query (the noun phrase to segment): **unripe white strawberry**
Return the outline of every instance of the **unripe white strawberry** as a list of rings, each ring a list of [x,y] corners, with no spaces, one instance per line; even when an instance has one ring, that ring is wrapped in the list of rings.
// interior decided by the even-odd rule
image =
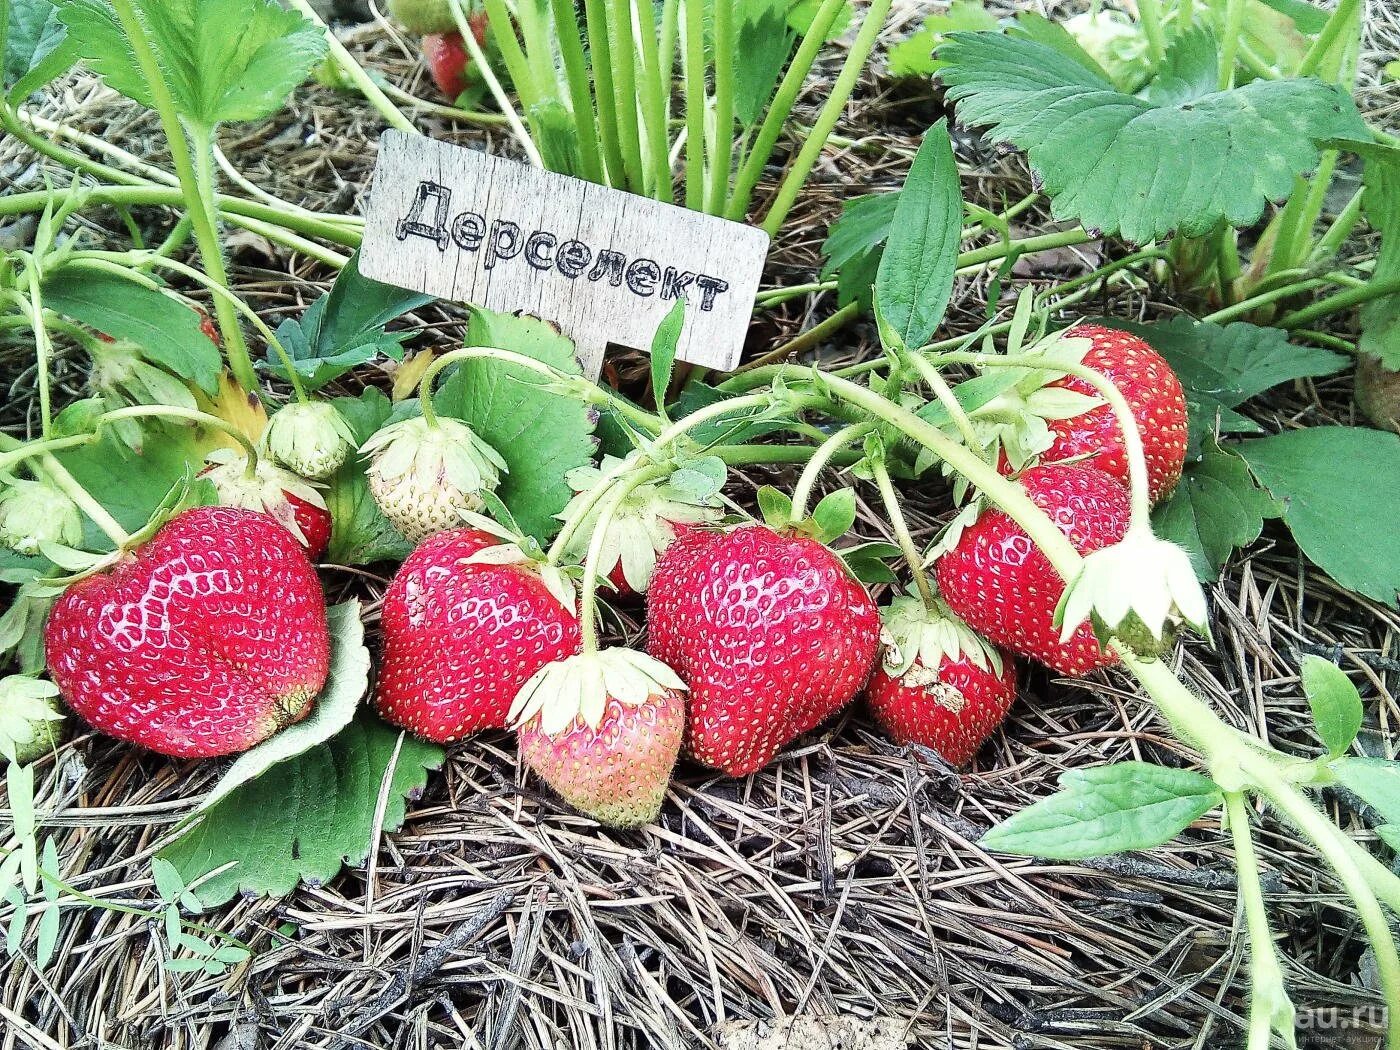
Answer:
[[[449,4],[444,0],[390,0],[388,7],[390,15],[410,32],[421,35],[450,32],[457,27]],[[467,0],[461,4],[465,14],[470,14],[473,5]]]
[[[83,525],[81,513],[71,499],[61,490],[45,481],[15,479],[5,483],[0,495],[0,544],[27,555],[39,554],[42,544],[51,542],[73,547],[82,541]]]
[[[463,513],[483,510],[482,491],[494,491],[507,468],[500,454],[460,421],[441,417],[431,423],[421,416],[389,425],[374,434],[360,449],[371,461],[366,473],[371,494],[386,517],[410,543],[417,543],[430,534],[463,525]]]
[[[270,515],[296,537],[313,559],[320,557],[329,542],[332,526],[331,517],[317,484],[272,463],[265,457],[260,457],[253,471],[249,471],[246,457],[230,449],[218,449],[206,457],[211,466],[201,475],[214,485],[220,505],[254,510]]]
[[[297,474],[313,480],[325,480],[342,465],[356,444],[355,432],[330,402],[323,401],[290,403],[273,415],[267,426],[264,438],[267,449],[275,459]]]
[[[34,761],[54,749],[61,743],[66,730],[66,717],[57,686],[46,680],[20,675],[11,675],[0,680],[0,757],[22,764]]]

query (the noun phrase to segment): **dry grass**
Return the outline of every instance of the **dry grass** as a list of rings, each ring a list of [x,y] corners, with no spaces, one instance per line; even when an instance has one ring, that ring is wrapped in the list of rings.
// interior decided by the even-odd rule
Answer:
[[[727,782],[683,766],[658,825],[634,833],[609,833],[568,812],[520,771],[508,737],[488,736],[455,748],[400,832],[383,836],[369,866],[279,899],[241,900],[207,919],[257,947],[254,961],[216,980],[164,973],[160,933],[152,921],[82,906],[65,907],[56,963],[37,973],[28,944],[5,964],[0,993],[0,1047],[556,1047],[711,1046],[727,1022],[807,1014],[889,1018],[918,1045],[962,1047],[1227,1047],[1240,1044],[1247,965],[1236,929],[1232,850],[1213,816],[1151,856],[1061,865],[988,856],[976,843],[985,828],[1050,792],[1062,771],[1127,758],[1190,762],[1121,674],[1070,684],[1033,671],[1005,731],[961,774],[921,750],[895,748],[873,733],[858,705],[754,778]],[[1282,531],[1273,531],[1214,588],[1216,649],[1193,642],[1175,657],[1185,678],[1233,724],[1307,755],[1316,749],[1295,677],[1299,652],[1337,654],[1368,696],[1367,750],[1386,754],[1396,719],[1400,616],[1338,589],[1301,558]],[[49,813],[67,878],[111,903],[152,905],[149,859],[170,826],[217,777],[217,764],[178,764],[87,733],[39,766],[40,811]],[[253,182],[307,207],[352,210],[360,204],[378,122],[358,100],[312,87],[269,126],[226,133],[223,148]],[[1299,1007],[1376,1003],[1359,933],[1334,881],[1285,827],[1265,815],[1260,843],[1270,905]],[[846,195],[897,185],[921,132],[938,114],[930,94],[871,77],[837,129],[847,144],[829,151],[771,260],[771,285],[810,281],[825,228]],[[298,310],[320,292],[328,273],[250,236],[232,241],[239,290],[270,320]],[[158,161],[158,128],[86,78],[73,79],[44,109]],[[1286,389],[1257,415],[1272,428],[1351,420],[1349,378]],[[982,203],[1016,200],[1028,189],[1020,161],[982,157],[973,139],[961,147]],[[8,397],[0,423],[17,435],[34,427],[33,374],[22,346],[0,355]],[[824,318],[834,305],[821,295],[790,302],[756,324],[757,353]],[[424,86],[409,54],[373,26],[351,38],[388,77],[412,90]],[[1089,309],[1125,316],[1160,316],[1175,309],[1153,289],[1121,286]],[[43,167],[11,141],[0,145],[0,180],[10,191],[42,185]],[[1018,270],[1022,280],[1057,280],[1098,265],[1089,246]],[[960,282],[948,328],[967,331],[981,322],[986,276]],[[849,361],[871,352],[873,334],[860,324],[818,350],[823,359]],[[947,501],[932,487],[909,501],[920,536],[932,535]],[[439,307],[423,312],[423,345],[455,339],[460,316]],[[331,590],[377,598],[388,579],[328,570]],[[430,132],[509,153],[508,140],[427,120]],[[1362,95],[1368,110],[1394,119],[1397,96],[1368,75]],[[71,354],[57,368],[64,397],[80,392],[82,360]],[[119,244],[127,236],[118,216],[97,214],[92,235]],[[1376,16],[1374,54],[1397,36],[1393,13]],[[1367,836],[1344,799],[1329,800],[1342,822]],[[371,366],[347,385],[388,380]],[[864,514],[858,532],[878,534],[877,516]],[[159,229],[171,216],[147,212],[138,217]],[[818,84],[798,120],[820,101]]]

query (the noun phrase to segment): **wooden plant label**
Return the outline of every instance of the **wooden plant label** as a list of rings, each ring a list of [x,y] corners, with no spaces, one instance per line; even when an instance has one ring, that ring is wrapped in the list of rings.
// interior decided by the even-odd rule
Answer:
[[[684,296],[688,306],[677,355],[682,360],[727,371],[738,365],[770,238],[758,229],[449,144],[390,130],[381,137],[360,257],[360,272],[377,281],[501,312],[522,311],[556,323],[575,342],[584,371],[597,378],[608,343],[645,350],[676,299]]]

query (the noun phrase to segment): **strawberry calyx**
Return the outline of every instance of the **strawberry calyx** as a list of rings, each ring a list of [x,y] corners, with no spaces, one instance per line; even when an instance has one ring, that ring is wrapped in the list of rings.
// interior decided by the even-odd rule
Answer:
[[[71,547],[81,542],[83,535],[83,520],[80,510],[71,498],[57,486],[44,479],[9,478],[4,480],[0,498],[0,545],[26,555],[36,555],[46,546],[53,544]]]
[[[297,518],[292,497],[323,511],[328,510],[320,490],[324,486],[300,476],[261,457],[250,467],[248,457],[231,449],[223,448],[210,452],[205,461],[211,465],[201,475],[214,485],[220,505],[243,508],[268,514],[295,536],[303,546],[309,546],[308,538]]]
[[[975,632],[949,609],[941,599],[935,597],[929,606],[915,595],[899,595],[881,611],[882,667],[893,677],[907,678],[922,671],[934,675],[933,680],[911,681],[909,685],[926,686],[937,681],[936,670],[945,663],[964,659],[979,668],[1001,676],[1004,670],[1002,654],[993,645]]]
[[[50,681],[24,675],[11,675],[0,679],[0,757],[23,764],[33,761],[56,747],[62,741],[66,713],[59,699],[59,688]]]
[[[645,653],[621,647],[615,647],[578,654],[547,664],[528,680],[517,695],[510,709],[509,724],[516,728],[534,726],[547,737],[559,736],[578,723],[594,730],[600,725],[610,700],[629,707],[641,707],[653,699],[685,691],[687,687],[671,667]]]
[[[1105,645],[1115,637],[1143,658],[1156,658],[1173,646],[1177,627],[1184,622],[1206,638],[1210,637],[1207,602],[1187,552],[1176,544],[1153,535],[1149,527],[1132,526],[1119,542],[1087,554],[1077,575],[1066,588],[1055,611],[1054,623],[1064,641],[1087,619],[1101,645]]]

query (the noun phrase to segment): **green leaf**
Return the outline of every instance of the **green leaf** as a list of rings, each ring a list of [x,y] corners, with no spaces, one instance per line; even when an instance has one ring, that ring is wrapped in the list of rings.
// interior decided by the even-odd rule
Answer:
[[[246,783],[266,773],[270,768],[329,740],[350,722],[368,689],[370,658],[365,644],[359,601],[353,600],[331,607],[327,614],[331,643],[329,675],[310,715],[240,755],[199,805],[198,811],[206,810]]]
[[[675,304],[659,325],[651,346],[650,363],[653,393],[658,410],[664,412],[665,399],[670,386],[678,342],[683,330],[686,305],[684,297],[678,296]]]
[[[462,362],[440,387],[435,402],[438,412],[463,420],[504,457],[509,471],[496,491],[526,532],[543,543],[561,527],[556,516],[574,495],[564,475],[593,460],[595,416],[584,403],[548,390],[537,373],[485,359]],[[520,354],[541,360],[563,372],[579,374],[572,343],[548,323],[530,317],[505,315],[473,307],[465,346],[505,346]]]
[[[1116,90],[1108,80],[1046,45],[1020,36],[986,33],[956,34],[938,52],[948,64],[940,73],[963,124],[992,126],[991,141],[1012,143],[1028,153],[1030,164],[1052,201],[1052,215],[1141,244],[1176,233],[1203,237],[1223,221],[1246,227],[1258,220],[1267,202],[1285,199],[1292,190],[1294,178],[1318,165],[1320,140],[1367,135],[1354,103],[1341,89],[1314,79],[1259,80],[1229,91],[1180,96],[1165,106]],[[1175,38],[1171,52],[1215,50],[1208,30],[1196,29]]]
[[[1212,781],[1196,772],[1139,762],[1125,762],[1065,773],[1060,780],[1061,790],[988,831],[981,841],[983,847],[1001,852],[1052,859],[1075,860],[1156,847],[1172,840],[1193,822],[1223,801],[1220,791]]]
[[[1240,444],[1239,451],[1260,483],[1283,505],[1283,517],[1303,553],[1342,586],[1394,607],[1400,587],[1400,545],[1380,538],[1393,536],[1400,513],[1400,436],[1366,428],[1318,427],[1292,431]]]
[[[763,521],[771,527],[776,529],[785,527],[792,523],[793,504],[790,497],[774,486],[765,485],[760,487],[757,493],[757,500]]]
[[[401,560],[412,550],[411,546],[385,517],[370,493],[365,473],[365,461],[353,453],[330,479],[323,495],[332,518],[332,534],[326,557],[336,564],[352,565]],[[378,388],[368,387],[358,399],[345,397],[335,399],[333,405],[354,431],[358,443],[362,444],[390,418],[393,409],[388,397]]]
[[[315,25],[271,0],[134,0],[180,115],[205,131],[222,122],[258,120],[273,114],[326,54],[325,37]],[[108,0],[64,0],[60,12],[79,53],[113,90],[153,109],[149,87],[136,65],[126,36]]]
[[[1371,278],[1374,282],[1400,278],[1400,148],[1367,142],[1344,142],[1335,144],[1359,154],[1364,162],[1362,203],[1369,225],[1381,234],[1381,244]],[[1361,330],[1358,348],[1361,352],[1377,358],[1390,370],[1400,370],[1400,294],[1391,294],[1363,304],[1360,312]]]
[[[47,968],[52,959],[60,930],[60,911],[58,906],[52,904],[46,908],[41,917],[36,934],[35,955],[36,968],[41,972]]]
[[[1207,583],[1216,579],[1233,550],[1245,548],[1259,538],[1266,518],[1278,517],[1281,510],[1271,497],[1257,486],[1243,460],[1223,450],[1212,441],[1208,440],[1198,461],[1188,465],[1181,480],[1169,499],[1158,506],[1153,513],[1154,531],[1163,538],[1171,540],[1187,550],[1199,579]]]
[[[812,518],[817,530],[817,538],[822,542],[828,544],[846,533],[854,525],[857,514],[857,504],[854,490],[848,488],[834,491],[824,496],[812,512]]]
[[[300,319],[285,319],[276,331],[306,389],[316,390],[379,354],[400,361],[403,355],[401,344],[408,333],[386,333],[385,326],[400,316],[434,300],[432,296],[402,290],[364,277],[358,270],[358,251],[341,271],[329,291],[307,307]],[[261,368],[286,379],[286,369],[279,354],[270,346]]]
[[[874,541],[843,548],[837,551],[855,578],[866,585],[888,584],[897,582],[898,578],[887,563],[902,558],[902,553],[896,545],[880,541]]]
[[[798,33],[805,33],[811,27],[822,4],[822,0],[797,0],[788,8],[787,21],[790,28]],[[854,20],[854,9],[849,0],[838,9],[826,36],[826,40],[834,40],[842,36]]]
[[[201,329],[202,318],[196,311],[172,296],[105,272],[59,270],[44,281],[42,292],[45,307],[117,339],[128,340],[137,345],[148,360],[214,394],[223,363],[219,348]]]
[[[890,48],[888,55],[888,72],[893,77],[917,77],[932,76],[944,63],[936,60],[933,53],[947,35],[956,31],[997,31],[998,19],[987,11],[980,0],[953,0],[947,12],[926,17],[919,31]]]
[[[8,30],[4,42],[2,85],[11,100],[21,100],[66,71],[76,60],[76,52],[51,0],[9,0]]]
[[[925,136],[902,189],[875,282],[875,308],[883,339],[892,339],[903,346],[914,350],[926,344],[941,322],[951,294],[961,236],[963,209],[959,174],[945,120],[938,121]]]
[[[439,767],[445,754],[440,747],[400,733],[365,710],[331,740],[275,766],[256,779],[245,783],[203,814],[203,819],[159,854],[176,866],[187,885],[232,862],[233,867],[199,884],[195,891],[206,907],[221,905],[239,893],[287,895],[301,879],[323,883],[336,875],[343,862],[358,865],[366,858],[375,833],[374,819],[384,777],[398,747],[397,761],[388,786],[383,829],[392,832],[402,825],[406,809],[403,797],[424,787],[427,770]]]
[[[175,866],[160,856],[152,857],[151,865],[153,880],[158,894],[163,902],[174,904],[185,891],[185,883]]]
[[[795,42],[795,36],[786,22],[786,0],[744,0],[736,5],[737,27],[736,53],[742,57],[734,69],[734,94],[735,114],[745,128],[753,127],[761,120],[774,94]]]
[[[900,197],[899,191],[886,191],[852,198],[843,203],[840,217],[831,226],[820,251],[826,259],[821,274],[823,280],[827,279],[853,261],[882,248],[888,238]]]
[[[1237,321],[1223,326],[1179,315],[1167,321],[1141,324],[1115,319],[1100,319],[1099,323],[1139,335],[1161,354],[1181,380],[1186,396],[1191,434],[1191,455],[1198,455],[1203,440],[1215,433],[1258,431],[1257,424],[1231,410],[1276,385],[1302,378],[1331,375],[1349,366],[1349,358],[1325,349],[1289,343],[1286,331]]]
[[[1392,851],[1400,853],[1400,825],[1387,824],[1378,826],[1374,829],[1378,836]]]
[[[1386,758],[1339,758],[1329,764],[1342,786],[1354,793],[1375,810],[1384,825],[1400,825],[1400,763]]]
[[[1328,12],[1312,5],[1304,0],[1258,0],[1262,5],[1286,16],[1293,21],[1302,33],[1312,35],[1319,33],[1328,21]]]
[[[1303,690],[1308,700],[1319,736],[1333,758],[1339,757],[1349,749],[1361,726],[1364,714],[1361,698],[1354,684],[1334,663],[1314,655],[1305,655],[1301,662],[1301,681]]]

